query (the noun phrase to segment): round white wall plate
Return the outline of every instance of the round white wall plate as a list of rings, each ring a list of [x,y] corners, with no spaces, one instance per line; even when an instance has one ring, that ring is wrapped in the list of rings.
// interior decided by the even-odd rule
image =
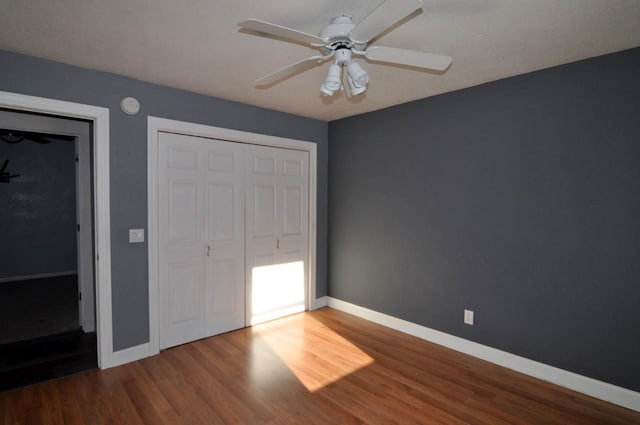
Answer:
[[[134,115],[138,113],[140,109],[140,104],[138,100],[133,97],[126,97],[122,99],[121,103],[121,107],[124,112],[130,115]]]

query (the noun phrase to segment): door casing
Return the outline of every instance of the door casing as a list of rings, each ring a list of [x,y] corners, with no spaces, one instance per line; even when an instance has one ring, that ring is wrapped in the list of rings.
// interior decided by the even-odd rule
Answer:
[[[316,309],[316,248],[317,234],[316,230],[317,178],[317,143],[228,129],[149,116],[148,121],[148,137],[147,142],[148,200],[149,298],[149,319],[150,351],[151,355],[159,353],[159,322],[158,271],[158,253],[159,247],[157,238],[158,228],[158,137],[160,132],[174,133],[256,145],[276,147],[305,151],[309,153],[309,251],[307,278],[308,294],[306,309],[311,310]]]
[[[93,187],[94,191],[95,219],[94,250],[95,248],[94,266],[96,281],[96,328],[98,344],[98,365],[101,369],[114,366],[121,362],[113,351],[112,324],[111,279],[110,209],[109,168],[109,109],[101,107],[32,96],[15,93],[0,91],[0,107],[17,111],[29,111],[63,117],[84,119],[93,123],[93,133],[94,153],[93,157],[94,177]]]

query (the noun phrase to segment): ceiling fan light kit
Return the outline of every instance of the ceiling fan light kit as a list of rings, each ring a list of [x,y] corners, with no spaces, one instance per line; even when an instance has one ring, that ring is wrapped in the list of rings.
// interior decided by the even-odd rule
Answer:
[[[439,71],[445,71],[451,64],[452,58],[448,56],[383,46],[368,46],[371,42],[404,19],[422,10],[422,0],[386,0],[356,25],[349,16],[337,16],[317,36],[275,24],[255,19],[249,19],[238,24],[241,28],[306,44],[321,51],[322,56],[313,56],[290,65],[255,81],[257,87],[269,86],[293,75],[323,63],[332,58],[333,62],[329,67],[326,79],[319,89],[324,96],[331,96],[344,87],[343,79],[349,88],[350,97],[365,93],[369,80],[369,75],[363,67],[352,59],[352,55],[363,56],[367,61]]]
[[[366,91],[366,86],[369,80],[368,75],[364,69],[357,63],[352,61],[352,51],[346,48],[340,48],[334,52],[334,63],[329,66],[328,74],[323,85],[321,87],[321,94],[328,96],[333,96],[335,92],[342,88],[342,79],[343,68],[347,69],[346,76],[352,97]]]
[[[320,89],[322,94],[328,96],[332,96],[335,92],[341,88],[341,73],[342,69],[340,65],[336,64],[331,64],[328,70],[328,74],[325,80]]]

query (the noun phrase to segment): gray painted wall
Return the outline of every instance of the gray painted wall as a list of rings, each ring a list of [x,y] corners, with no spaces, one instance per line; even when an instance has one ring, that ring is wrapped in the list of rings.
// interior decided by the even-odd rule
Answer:
[[[638,391],[640,387],[640,321],[637,314],[640,289],[640,48],[537,72],[330,123],[330,195],[329,294],[334,297],[535,360]],[[473,327],[462,324],[464,308],[475,309],[476,323]]]
[[[146,136],[148,115],[234,129],[316,142],[318,146],[317,296],[326,295],[327,203],[327,123],[160,86],[110,74],[88,70],[0,50],[0,90],[94,105],[110,108],[111,220],[113,320],[113,337],[114,351],[148,342],[148,297],[147,244],[128,244],[128,228],[147,228]],[[141,112],[135,116],[127,116],[120,110],[119,101],[126,96],[134,96],[141,102]]]
[[[16,144],[9,144],[0,140],[0,166],[8,159],[7,171],[20,175],[7,183],[0,183],[0,279],[70,271],[75,271],[77,267],[75,175],[75,142],[48,138],[53,141],[48,144],[38,144],[28,139]]]

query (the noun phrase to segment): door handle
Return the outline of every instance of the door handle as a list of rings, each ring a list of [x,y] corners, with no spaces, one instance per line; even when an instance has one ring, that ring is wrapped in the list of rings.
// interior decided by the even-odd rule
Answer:
[[[277,238],[277,244],[276,248],[279,249],[279,244],[280,246],[279,239],[280,238]]]
[[[206,254],[208,258],[210,256],[210,252],[211,248],[210,245],[207,245],[207,252]]]

